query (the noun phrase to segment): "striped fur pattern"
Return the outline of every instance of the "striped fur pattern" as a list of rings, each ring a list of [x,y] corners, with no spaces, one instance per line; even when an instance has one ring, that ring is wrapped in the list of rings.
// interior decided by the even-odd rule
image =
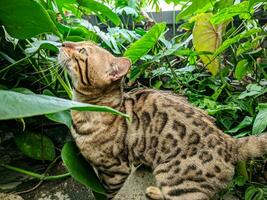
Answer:
[[[234,174],[234,166],[237,161],[261,155],[267,151],[267,138],[265,133],[259,137],[248,137],[237,140],[225,134],[215,126],[213,119],[200,109],[191,105],[182,97],[166,92],[148,89],[135,90],[128,93],[122,93],[120,87],[120,80],[128,71],[131,64],[128,59],[115,57],[105,50],[91,43],[85,42],[78,43],[64,43],[59,55],[59,60],[68,70],[73,79],[74,91],[74,100],[93,104],[110,106],[128,114],[133,121],[129,124],[125,118],[107,113],[71,111],[73,121],[72,134],[83,156],[95,167],[102,182],[106,189],[110,199],[117,193],[130,173],[132,165],[143,163],[151,167],[157,182],[157,186],[147,187],[146,194],[148,199],[169,200],[206,200],[210,199],[231,180]]]

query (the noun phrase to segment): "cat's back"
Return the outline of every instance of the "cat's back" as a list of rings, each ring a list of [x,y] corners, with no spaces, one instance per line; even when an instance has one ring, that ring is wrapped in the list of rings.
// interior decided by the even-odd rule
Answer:
[[[164,118],[176,119],[186,124],[193,124],[196,126],[214,126],[214,119],[210,116],[203,110],[194,106],[187,101],[186,97],[179,95],[173,93],[168,91],[162,91],[150,89],[138,89],[132,91],[128,93],[133,102],[133,111],[139,114],[144,115],[150,115],[150,117],[155,117],[156,113],[160,113],[166,117]]]
[[[170,92],[147,89],[142,90],[136,90],[129,93],[129,96],[131,100],[132,108],[131,115],[133,119],[133,125],[132,127],[133,131],[136,135],[140,135],[144,134],[148,137],[155,137],[159,138],[159,141],[165,141],[169,140],[178,142],[169,142],[174,144],[173,148],[178,145],[184,152],[184,159],[189,157],[191,158],[196,156],[203,157],[204,160],[218,160],[229,164],[233,161],[232,157],[234,152],[235,141],[232,137],[223,133],[215,124],[213,118],[209,116],[206,112],[194,106],[187,101],[185,97],[174,94]]]

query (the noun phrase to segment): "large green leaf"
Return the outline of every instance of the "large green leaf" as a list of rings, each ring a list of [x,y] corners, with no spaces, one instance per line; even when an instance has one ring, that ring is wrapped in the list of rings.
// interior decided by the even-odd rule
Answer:
[[[65,110],[60,112],[48,114],[44,115],[49,119],[56,122],[63,124],[64,124],[69,128],[71,128],[72,124],[72,122],[71,115],[69,110]],[[50,90],[46,89],[43,92],[44,95],[53,96],[55,96]]]
[[[130,58],[132,62],[133,63],[134,63],[141,57],[148,53],[151,49],[157,42],[161,34],[164,32],[166,25],[165,23],[161,23],[154,25],[144,36],[135,42],[125,51],[124,56]]]
[[[32,43],[31,42],[31,47],[30,47],[26,49],[25,48],[25,53],[28,54],[32,54],[40,50],[41,49],[47,49],[54,52],[58,53],[59,51],[58,47],[61,46],[61,43],[47,40],[38,40],[36,41]]]
[[[253,117],[246,116],[237,126],[227,131],[227,133],[235,133],[239,131],[239,130],[244,128],[252,124],[253,119],[251,118]]]
[[[254,121],[252,130],[252,134],[259,134],[265,130],[267,126],[267,103],[262,103],[258,105],[259,112],[256,117]]]
[[[247,31],[245,31],[235,36],[224,41],[221,46],[217,49],[213,55],[215,57],[217,56],[233,44],[238,42],[242,39],[249,37],[252,35],[253,35],[262,31],[260,28],[254,28],[252,29],[251,29]]]
[[[71,128],[72,123],[70,111],[69,110],[65,110],[60,112],[48,114],[44,115],[49,119],[56,122],[63,124],[64,124],[69,128]]]
[[[89,30],[83,26],[82,25],[71,27],[60,23],[56,23],[57,27],[60,32],[61,33],[65,36],[68,41],[75,41],[90,40],[96,42],[100,41],[99,40],[99,36],[94,32]],[[69,39],[74,37],[78,37],[82,39],[76,40],[71,40]]]
[[[241,80],[248,71],[249,67],[249,63],[246,59],[242,59],[242,60],[238,62],[236,67],[235,70],[235,77],[238,79],[236,80]]]
[[[71,175],[74,179],[83,184],[91,189],[95,192],[102,194],[105,194],[105,191],[99,180],[96,175],[93,169],[80,153],[74,142],[69,142],[64,145],[64,146],[61,153],[61,156],[64,163]]]
[[[24,154],[34,159],[41,160],[50,160],[50,161],[54,160],[55,156],[55,148],[53,142],[47,136],[35,133],[20,133],[16,135],[15,136],[15,143]]]
[[[49,114],[71,109],[82,111],[91,111],[108,112],[124,116],[128,116],[127,115],[116,110],[105,106],[100,106],[83,103],[73,101],[44,95],[28,94],[24,94],[16,92],[4,90],[0,90],[0,97],[1,101],[0,108],[0,120],[28,117],[33,116],[45,114]]]
[[[23,39],[30,38],[34,36],[39,34],[48,32],[58,34],[58,30],[47,12],[37,1],[31,0],[0,0],[0,24],[4,25],[7,31],[11,36],[19,39]]]
[[[176,19],[177,21],[181,19],[185,18],[194,14],[198,13],[197,11],[201,10],[203,13],[213,6],[213,0],[191,0],[191,4],[183,9],[182,10],[176,17]]]
[[[222,38],[222,34],[226,26],[226,24],[215,25],[211,24],[210,20],[213,15],[210,13],[204,13],[198,15],[194,18],[195,22],[195,25],[193,31],[193,42],[194,48],[198,51],[215,52],[221,44]],[[216,75],[219,69],[219,62],[217,58],[213,58],[213,56],[211,55],[200,55],[200,57],[203,62],[209,70],[213,75]]]
[[[118,26],[121,22],[121,21],[117,14],[115,13],[109,8],[102,3],[96,2],[98,1],[90,0],[77,0],[78,4],[83,7],[88,9],[96,14],[102,16],[100,15],[104,16],[114,23],[114,24]]]
[[[249,9],[249,5],[248,1],[244,1],[238,4],[227,7],[221,10],[212,17],[211,22],[214,24],[219,24],[228,20],[231,20],[233,16],[240,15],[241,18],[245,18],[247,19],[251,17],[251,13],[252,11],[253,10]]]

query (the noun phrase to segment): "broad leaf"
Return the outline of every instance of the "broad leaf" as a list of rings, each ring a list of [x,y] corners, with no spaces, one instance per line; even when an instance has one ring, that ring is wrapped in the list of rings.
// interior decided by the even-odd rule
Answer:
[[[250,84],[246,86],[246,90],[239,95],[238,99],[243,99],[247,97],[250,97],[255,96],[261,94],[262,94],[263,90],[262,86],[260,86],[257,84]]]
[[[196,51],[200,51],[215,52],[221,44],[222,36],[222,34],[225,28],[226,24],[217,25],[217,26],[211,24],[210,19],[213,15],[210,13],[203,13],[205,14],[200,14],[194,18],[195,22],[195,25],[193,31],[193,44]],[[201,59],[208,69],[213,75],[216,75],[219,69],[219,62],[217,58],[215,58],[211,55],[200,55]]]
[[[256,117],[254,123],[253,122],[252,134],[259,134],[263,132],[266,129],[267,125],[267,103],[262,103],[258,105],[259,112]]]
[[[88,9],[96,14],[102,16],[100,15],[104,16],[111,21],[116,25],[118,26],[121,22],[121,21],[117,14],[115,13],[109,8],[102,3],[96,2],[98,1],[90,0],[77,0],[77,1],[80,6]]]
[[[99,36],[94,32],[89,30],[83,26],[82,25],[78,26],[72,27],[66,25],[60,24],[62,23],[58,23],[56,24],[61,34],[62,33],[69,41],[75,41],[90,40],[96,42],[100,41],[99,40]],[[68,38],[74,38],[72,37],[76,37],[76,40],[73,39],[71,40]],[[78,37],[81,39],[77,40],[77,38]]]
[[[69,110],[65,110],[60,112],[49,114],[44,115],[49,119],[56,122],[63,124],[64,124],[69,128],[71,128],[72,123],[70,111]]]
[[[246,116],[235,128],[231,128],[233,129],[227,131],[227,133],[235,133],[239,131],[239,130],[244,128],[252,124],[253,119],[251,118],[253,117]]]
[[[145,35],[134,43],[125,51],[124,56],[127,57],[131,59],[132,63],[134,63],[139,59],[150,51],[157,42],[161,34],[164,32],[166,25],[165,23],[160,23],[155,25],[145,34]]]
[[[263,2],[265,2],[265,0],[249,0],[249,8],[252,8],[255,4]]]
[[[58,53],[59,51],[58,47],[62,45],[60,44],[62,43],[56,42],[45,40],[38,40],[36,41],[32,43],[31,42],[31,47],[30,47],[26,49],[25,48],[25,53],[27,54],[31,54],[36,52],[40,50],[41,49],[47,49],[54,52]]]
[[[92,190],[96,192],[101,194],[105,194],[105,191],[99,180],[96,175],[93,169],[80,153],[74,142],[69,142],[64,145],[64,146],[61,153],[61,156],[64,163],[71,175],[74,179],[83,184]]]
[[[177,21],[181,19],[185,18],[194,14],[198,13],[197,11],[201,10],[201,12],[205,12],[213,6],[213,0],[191,0],[191,5],[190,5],[181,11],[176,17],[176,19]]]
[[[49,119],[56,122],[63,124],[64,124],[69,128],[71,128],[72,124],[72,122],[71,115],[69,110],[65,110],[60,112],[48,114],[44,115]],[[55,96],[50,90],[46,89],[43,92],[44,95],[53,96]]]
[[[53,142],[47,136],[35,133],[20,133],[16,135],[15,136],[15,142],[16,144],[23,153],[31,158],[38,160],[46,160],[53,161],[55,157],[55,148]]]
[[[221,1],[217,1],[214,5],[214,10],[216,14],[219,10],[220,10],[230,6],[233,5],[234,1],[235,0],[219,0]]]
[[[248,1],[244,1],[238,4],[227,7],[221,10],[217,13],[211,18],[211,22],[214,24],[219,24],[232,19],[232,17],[237,16],[235,15],[240,15],[241,18],[244,18],[249,19],[251,16],[251,12],[253,12],[249,10]]]
[[[83,103],[73,101],[44,95],[28,94],[23,94],[11,91],[4,90],[0,90],[0,97],[1,101],[0,108],[0,120],[28,117],[33,116],[47,114],[55,113],[66,110],[72,109],[82,111],[88,111],[109,112],[115,114],[124,116],[126,117],[127,115],[116,110],[105,106],[100,106]]]
[[[249,68],[249,62],[245,59],[242,60],[237,63],[237,65],[235,69],[235,77],[238,79],[236,80],[241,80],[247,72]]]
[[[37,1],[29,0],[0,0],[0,24],[4,25],[8,33],[13,37],[20,39],[27,39],[42,33],[52,33],[59,34],[57,28],[51,19],[49,15],[45,9]]]
[[[242,39],[249,37],[254,34],[258,33],[262,31],[260,28],[254,28],[252,29],[251,29],[247,31],[245,31],[237,35],[232,38],[225,40],[222,44],[215,52],[213,56],[215,57],[217,56],[224,51],[233,44],[238,42]]]

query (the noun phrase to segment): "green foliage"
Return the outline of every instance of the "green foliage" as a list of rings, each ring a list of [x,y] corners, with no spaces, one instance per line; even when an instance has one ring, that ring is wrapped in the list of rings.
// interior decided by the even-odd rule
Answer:
[[[48,12],[36,1],[30,0],[1,0],[0,5],[0,23],[4,25],[9,34],[14,37],[19,39],[23,39],[30,38],[38,34],[50,32],[53,33],[58,34],[58,31],[55,25],[49,16]]]
[[[44,135],[39,134],[35,133],[20,133],[15,136],[15,140],[16,144],[21,151],[26,155],[34,159],[39,160],[44,160],[53,161],[56,155],[55,152],[55,148],[53,143],[50,138]]]
[[[247,188],[245,195],[245,200],[262,200],[267,198],[267,187],[259,187],[255,186],[251,186]]]
[[[215,57],[217,56],[223,52],[228,48],[235,43],[239,42],[242,39],[250,37],[253,35],[258,33],[262,31],[260,28],[253,28],[253,29],[245,31],[239,34],[238,34],[235,36],[224,41],[220,47],[215,51],[214,56]]]
[[[237,65],[235,69],[235,76],[237,80],[243,80],[241,79],[245,76],[249,69],[249,64],[247,60],[245,59],[241,60],[237,63]]]
[[[219,24],[224,22],[228,20],[231,20],[234,16],[238,15],[241,17],[239,18],[249,19],[251,19],[250,18],[252,14],[253,9],[249,8],[249,3],[248,1],[244,1],[238,4],[233,5],[229,7],[226,7],[222,9],[212,17],[211,22],[214,24]]]
[[[163,32],[165,30],[166,24],[164,23],[160,23],[158,24],[157,24],[153,27],[140,39],[134,43],[125,51],[124,56],[130,58],[133,64],[143,56],[146,55],[157,42],[160,36]]]
[[[258,134],[262,132],[266,129],[267,125],[267,103],[260,103],[262,104],[258,104],[258,109],[259,111],[257,115],[256,116],[255,120],[253,124],[252,134]]]
[[[69,142],[64,145],[64,146],[61,153],[61,156],[64,163],[71,174],[76,180],[90,188],[95,192],[102,194],[105,194],[105,191],[103,187],[99,181],[96,174],[95,174],[93,169],[86,161],[82,156],[79,151],[74,142]]]
[[[119,114],[123,116],[128,117],[126,115],[118,111],[108,107],[102,106],[93,105],[77,102],[50,96],[42,95],[28,94],[24,94],[16,92],[4,90],[0,90],[0,98],[2,101],[0,108],[0,120],[14,119],[19,118],[34,116],[38,115],[55,113],[71,109],[82,111],[92,111],[105,112],[109,112],[113,114]]]
[[[126,81],[128,86],[135,88],[141,85],[152,88],[168,90],[185,95],[191,103],[205,110],[216,119],[217,126],[225,132],[237,138],[255,134],[260,134],[266,130],[266,111],[267,75],[266,28],[257,16],[257,12],[265,11],[267,2],[260,0],[239,1],[227,0],[213,0],[209,1],[189,0],[167,0],[181,6],[183,10],[176,16],[179,21],[178,34],[170,38],[164,34],[168,31],[166,23],[158,23],[147,31],[140,27],[144,18],[141,14],[141,9],[148,4],[158,9],[158,1],[123,1],[105,0],[104,3],[92,0],[62,0],[48,1],[14,0],[10,1],[2,0],[0,4],[0,22],[4,28],[0,27],[0,90],[0,119],[5,121],[0,122],[0,146],[4,154],[8,154],[10,146],[19,154],[19,150],[36,162],[43,159],[38,164],[45,166],[58,162],[55,156],[59,156],[57,149],[61,150],[61,159],[75,179],[93,190],[97,199],[103,199],[104,191],[92,169],[81,156],[73,143],[66,143],[71,125],[70,109],[93,111],[105,111],[126,116],[110,108],[79,103],[68,100],[72,95],[70,77],[56,62],[57,53],[63,41],[81,41],[88,40],[93,41],[116,55],[129,57],[132,61],[133,65]],[[237,171],[237,176],[228,187],[226,193],[233,193],[241,199],[256,199],[265,198],[266,187],[259,182],[264,162],[264,157],[253,161],[241,163]],[[11,166],[5,165],[7,169],[14,170],[43,180],[44,176],[30,172]],[[20,156],[13,156],[8,160],[4,160],[7,164],[20,162]],[[94,15],[100,23],[92,25],[89,21],[87,15]],[[44,180],[53,180],[58,177],[48,178]]]
[[[176,16],[176,20],[179,20],[187,17],[193,14],[195,14],[199,12],[200,9],[202,13],[208,10],[212,7],[212,2],[214,2],[214,0],[201,0],[203,1],[195,0],[191,0],[191,5],[187,6],[184,6],[184,9]]]
[[[99,14],[103,15],[110,20],[116,25],[119,25],[121,23],[120,19],[113,11],[103,4],[93,0],[77,0],[77,1],[79,5],[80,6],[84,8],[94,12],[98,15]]]

